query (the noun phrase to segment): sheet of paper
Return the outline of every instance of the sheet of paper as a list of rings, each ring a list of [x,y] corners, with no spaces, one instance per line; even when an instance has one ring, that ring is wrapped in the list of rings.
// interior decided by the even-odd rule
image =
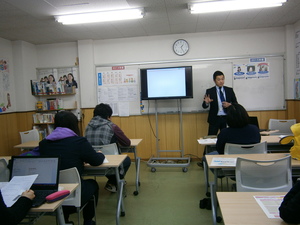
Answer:
[[[206,139],[198,139],[198,143],[201,144],[205,145],[212,144],[216,144],[217,140],[217,138],[208,138]]]
[[[14,176],[9,183],[6,184],[1,190],[3,198],[3,199],[7,207],[11,207],[18,199],[24,191],[29,190],[32,185],[36,179],[38,175],[39,174],[34,174],[36,175],[20,176]]]
[[[0,182],[0,189],[1,189],[7,184],[9,183],[7,182]]]
[[[103,162],[104,163],[109,163],[109,162],[106,157]]]
[[[253,196],[259,205],[265,213],[268,218],[280,218],[278,209],[282,202],[284,197],[284,195],[275,195],[271,196]]]
[[[212,161],[211,162],[210,166],[225,166],[234,167],[236,164],[237,158],[229,158],[217,157],[213,157]]]

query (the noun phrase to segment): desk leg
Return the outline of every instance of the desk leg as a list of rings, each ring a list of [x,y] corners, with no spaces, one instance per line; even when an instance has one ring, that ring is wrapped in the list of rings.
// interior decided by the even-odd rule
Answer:
[[[139,193],[139,189],[140,183],[139,179],[140,163],[140,157],[137,157],[136,148],[135,146],[133,151],[134,151],[135,162],[136,172],[136,191],[133,192],[134,195],[138,195]]]
[[[210,195],[209,192],[209,175],[208,166],[206,160],[204,160],[202,161],[203,165],[204,172],[205,184],[206,192],[205,192],[207,197],[211,196]]]
[[[56,210],[56,215],[57,221],[59,225],[66,225],[64,218],[62,207],[63,206],[59,206]]]
[[[213,224],[216,225],[217,222],[221,222],[222,218],[218,216],[217,215],[217,211],[218,207],[217,202],[217,194],[216,196],[217,188],[218,172],[218,168],[215,168],[214,171],[214,180],[213,184],[211,181],[210,186],[211,194],[212,212],[212,214]]]
[[[123,198],[123,190],[124,182],[125,181],[121,180],[120,181],[119,170],[116,166],[115,171],[115,172],[118,188],[118,199],[117,203],[116,220],[116,224],[119,225],[120,214],[122,216],[125,216],[125,212]]]

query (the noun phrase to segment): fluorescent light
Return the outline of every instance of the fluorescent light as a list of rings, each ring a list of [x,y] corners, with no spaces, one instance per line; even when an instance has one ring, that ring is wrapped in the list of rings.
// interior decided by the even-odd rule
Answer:
[[[143,18],[144,14],[144,12],[143,8],[140,8],[136,9],[126,9],[122,10],[106,11],[94,12],[84,13],[65,15],[55,16],[56,21],[61,23],[65,25],[76,24],[90,23],[101,22],[110,21],[125,20]]]
[[[207,13],[216,12],[229,11],[247,9],[263,8],[267,7],[271,7],[282,6],[283,3],[287,1],[288,0],[224,0],[222,1],[219,0],[215,1],[205,1],[197,3],[192,3],[188,5],[190,12],[190,13],[194,14],[199,13]]]

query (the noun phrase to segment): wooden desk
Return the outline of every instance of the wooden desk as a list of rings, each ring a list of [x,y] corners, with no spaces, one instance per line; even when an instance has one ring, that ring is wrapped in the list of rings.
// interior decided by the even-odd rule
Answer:
[[[53,212],[59,208],[63,202],[65,198],[64,199],[51,203],[45,203],[38,207],[32,208],[31,207],[30,212]],[[59,184],[59,187],[63,187],[63,190],[69,190],[71,194],[73,192],[74,192],[78,185],[79,184],[67,184],[63,183],[65,184]]]
[[[118,225],[119,223],[119,219],[120,215],[125,217],[125,212],[123,200],[123,192],[124,180],[120,180],[119,172],[119,168],[127,156],[128,155],[107,155],[105,156],[108,161],[108,163],[103,163],[102,165],[98,166],[91,166],[88,164],[86,165],[84,170],[83,175],[88,176],[101,176],[105,175],[103,171],[114,167],[118,188],[117,192],[118,192],[117,208],[116,213],[116,224]]]
[[[285,192],[217,192],[217,196],[222,215],[223,220],[225,225],[266,225],[270,224],[275,225],[288,225],[280,218],[272,219],[268,218],[256,201],[253,196],[262,196],[281,195],[285,195]]]
[[[28,149],[32,149],[38,146],[39,146],[39,141],[31,141],[23,143],[22,143],[18,145],[15,145],[14,148]]]
[[[272,135],[268,136],[261,136],[261,142],[267,141],[268,151],[274,152],[283,151],[287,151],[287,153],[292,145],[293,144],[287,145],[281,145],[279,142],[281,138],[281,136],[279,135]],[[205,146],[205,152],[207,153],[212,151],[216,144],[217,138],[210,139],[206,139],[206,141],[205,142],[201,142],[205,139],[200,138],[199,140],[198,138],[198,143]]]
[[[210,183],[213,188],[211,188],[211,193],[212,199],[216,199],[216,195],[218,176],[218,169],[223,168],[235,168],[235,166],[229,167],[231,166],[211,166],[212,159],[215,157],[222,158],[235,158],[240,157],[248,159],[257,160],[270,160],[282,158],[290,154],[287,153],[271,153],[267,154],[240,154],[220,155],[206,155],[207,167],[214,170],[214,182]],[[300,161],[294,159],[293,158],[291,162],[292,170],[293,174],[299,172],[300,166]],[[213,200],[212,203],[212,207],[215,209],[211,210],[215,213],[217,212],[217,205],[215,200]],[[213,218],[215,217],[213,214]]]
[[[267,141],[268,151],[269,152],[289,152],[291,145],[281,145],[279,142],[281,138],[281,137],[277,135],[274,135],[270,136],[261,136],[261,142]],[[198,143],[205,146],[205,153],[208,153],[214,150],[216,143],[217,139],[215,138],[211,139],[206,139],[206,141],[205,142],[201,142],[205,139],[200,139],[199,138]],[[208,171],[207,166],[205,161],[203,161],[204,172],[204,176],[206,185],[206,192],[207,196],[209,194],[208,189],[208,183],[209,178],[208,175]]]
[[[134,195],[138,195],[139,194],[140,178],[139,180],[140,166],[140,157],[137,156],[137,147],[140,143],[143,140],[141,139],[130,139],[131,141],[131,146],[129,147],[121,147],[121,152],[124,153],[134,153],[135,162],[136,172],[136,177],[135,181],[136,185],[136,189],[133,193]]]
[[[29,211],[29,213],[38,213],[39,216],[37,217],[44,215],[44,213],[51,212],[55,212],[56,210],[56,214],[57,220],[59,225],[67,225],[65,222],[63,213],[62,204],[65,199],[65,198],[58,201],[51,203],[45,203],[40,206],[35,208],[31,208]],[[64,190],[69,190],[71,194],[73,192],[74,192],[78,185],[78,184],[73,183],[75,184],[60,184],[59,186],[64,188]]]
[[[141,139],[130,139],[131,141],[131,146],[129,147],[121,147],[121,152],[124,153],[134,153],[135,162],[136,172],[136,177],[135,181],[136,185],[136,191],[133,192],[134,195],[138,195],[139,194],[140,178],[139,180],[140,166],[140,157],[137,156],[137,147],[140,143],[143,140]],[[14,148],[27,149],[32,149],[38,146],[39,145],[39,141],[32,141],[24,143],[17,145],[15,145]]]

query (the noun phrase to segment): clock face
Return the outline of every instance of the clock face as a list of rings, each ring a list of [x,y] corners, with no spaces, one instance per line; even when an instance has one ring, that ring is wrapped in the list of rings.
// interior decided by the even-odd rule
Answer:
[[[189,48],[188,42],[186,40],[180,39],[176,41],[175,41],[173,45],[173,49],[176,54],[180,56],[184,55],[188,52]]]

